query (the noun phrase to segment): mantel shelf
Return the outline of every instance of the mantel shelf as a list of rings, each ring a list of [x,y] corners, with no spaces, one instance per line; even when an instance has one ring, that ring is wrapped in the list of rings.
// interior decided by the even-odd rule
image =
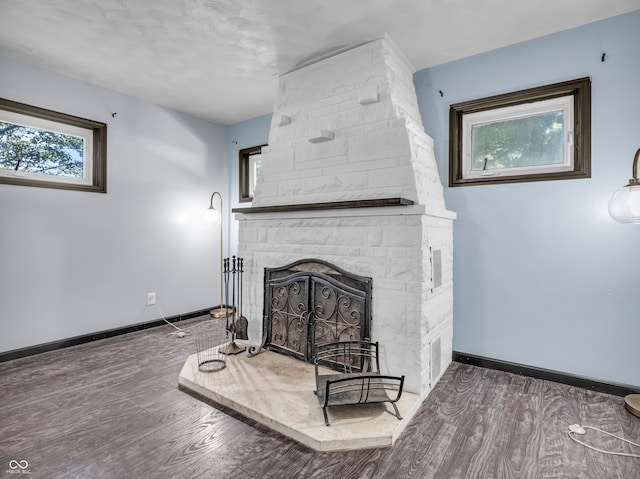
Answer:
[[[403,206],[413,205],[414,201],[399,197],[392,198],[383,198],[343,201],[281,205],[241,208],[236,208],[232,209],[233,213],[249,214],[283,212],[323,210],[338,209],[380,207]]]

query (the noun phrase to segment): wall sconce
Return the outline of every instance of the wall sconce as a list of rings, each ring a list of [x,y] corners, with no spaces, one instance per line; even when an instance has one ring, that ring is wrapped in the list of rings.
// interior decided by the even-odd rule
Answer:
[[[612,218],[621,223],[640,223],[640,179],[638,179],[638,162],[640,155],[640,149],[638,149],[634,157],[632,169],[632,177],[629,181],[629,183],[615,193],[610,200],[608,208]]]
[[[215,318],[225,317],[227,313],[227,309],[223,301],[223,234],[222,215],[223,203],[221,194],[219,192],[215,192],[211,195],[210,206],[204,211],[202,219],[204,223],[212,226],[219,225],[220,235],[220,254],[219,258],[220,278],[220,303],[219,307],[215,308],[210,311],[210,315]],[[219,211],[215,208],[213,202],[216,195],[219,197],[220,207]]]

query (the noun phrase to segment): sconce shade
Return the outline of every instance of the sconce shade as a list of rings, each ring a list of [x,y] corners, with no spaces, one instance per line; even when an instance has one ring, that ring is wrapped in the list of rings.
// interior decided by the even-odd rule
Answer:
[[[608,208],[612,218],[621,223],[640,223],[640,181],[638,178],[638,160],[640,156],[640,149],[638,149],[634,157],[632,171],[633,176],[629,181],[629,183],[615,193],[610,200]]]

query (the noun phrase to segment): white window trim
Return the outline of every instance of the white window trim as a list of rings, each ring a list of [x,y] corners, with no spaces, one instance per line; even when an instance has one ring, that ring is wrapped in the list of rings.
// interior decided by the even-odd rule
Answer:
[[[255,188],[257,180],[257,165],[261,160],[261,154],[254,154],[249,157],[249,196],[252,197],[254,196]]]
[[[557,98],[478,112],[464,115],[462,121],[463,127],[462,150],[463,179],[472,179],[493,176],[516,176],[530,174],[572,171],[574,167],[573,148],[573,127],[574,123],[573,108],[573,96],[566,96]],[[472,137],[473,127],[491,123],[518,119],[562,110],[564,122],[563,127],[564,134],[563,163],[480,171],[472,169]]]
[[[36,180],[45,180],[49,182],[60,183],[66,183],[78,185],[91,185],[93,180],[93,130],[72,125],[30,116],[18,113],[0,110],[0,121],[14,124],[30,128],[34,128],[47,131],[81,138],[83,141],[83,174],[81,178],[59,175],[52,175],[44,173],[24,172],[5,169],[0,169],[0,177],[17,178]]]

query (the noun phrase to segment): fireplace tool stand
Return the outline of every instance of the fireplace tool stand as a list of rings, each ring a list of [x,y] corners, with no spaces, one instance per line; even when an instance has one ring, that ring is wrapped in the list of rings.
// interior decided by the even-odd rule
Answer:
[[[231,341],[219,349],[219,352],[226,355],[233,355],[238,354],[246,350],[245,346],[241,346],[236,343],[237,335],[237,321],[236,292],[240,275],[241,275],[243,259],[238,258],[234,255],[231,260],[226,257],[223,262],[223,268],[225,287],[225,303],[229,305],[229,289],[231,288],[232,300],[231,307],[226,309],[226,325],[227,337],[231,334]],[[240,294],[237,296],[240,298]]]

